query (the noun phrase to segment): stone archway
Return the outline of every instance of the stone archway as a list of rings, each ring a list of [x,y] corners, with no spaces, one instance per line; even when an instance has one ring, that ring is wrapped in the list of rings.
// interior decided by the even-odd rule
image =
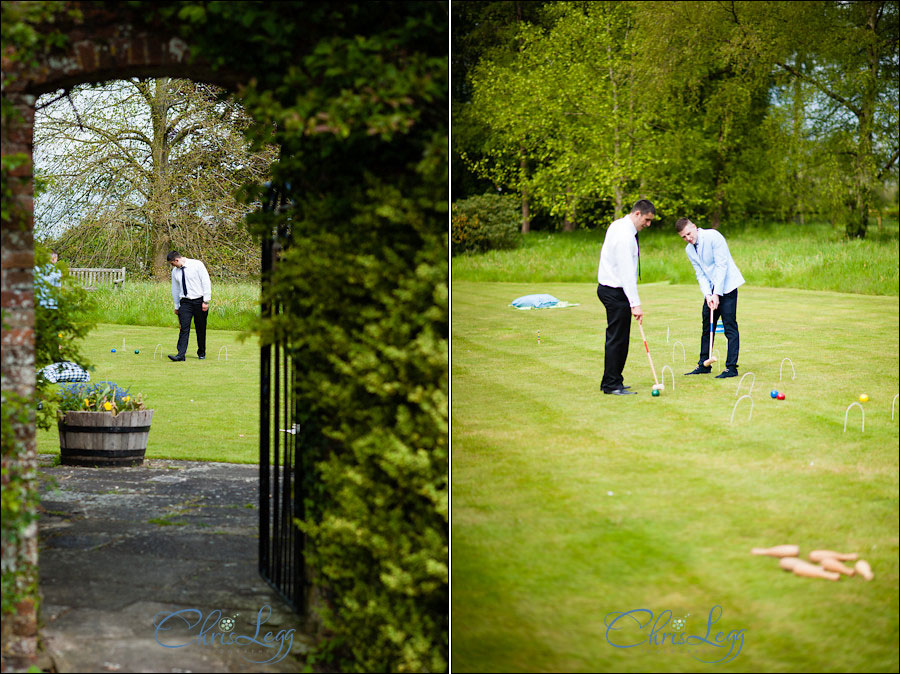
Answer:
[[[63,10],[52,23],[37,28],[56,31],[66,38],[66,47],[47,54],[36,66],[24,68],[5,44],[2,62],[5,100],[13,105],[14,115],[5,121],[2,131],[2,155],[21,155],[26,159],[10,172],[8,184],[18,216],[2,222],[2,306],[4,317],[2,333],[2,389],[32,400],[35,392],[34,357],[35,353],[33,277],[34,255],[33,220],[33,140],[34,106],[40,95],[81,84],[128,78],[169,76],[207,82],[234,91],[246,78],[247,73],[216,71],[200,59],[192,59],[190,45],[177,35],[176,26],[147,22],[135,9],[105,6],[101,3],[65,2],[60,7],[80,10],[81,18],[73,19]],[[15,618],[3,627],[3,667],[24,668],[34,663],[37,652],[37,618],[33,597],[18,604]],[[15,426],[19,454],[1,457],[5,474],[28,479],[37,469],[34,420]],[[37,566],[37,527],[29,527],[16,550],[3,549],[4,561],[12,555],[26,565]],[[21,3],[3,3],[12,7]]]

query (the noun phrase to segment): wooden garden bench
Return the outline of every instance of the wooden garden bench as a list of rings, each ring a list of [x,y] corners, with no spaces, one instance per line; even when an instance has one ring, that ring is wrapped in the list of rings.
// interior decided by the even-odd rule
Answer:
[[[124,282],[126,273],[125,267],[119,269],[109,268],[70,268],[69,273],[79,279],[83,287],[89,290],[94,290],[101,283],[113,283],[118,290]]]

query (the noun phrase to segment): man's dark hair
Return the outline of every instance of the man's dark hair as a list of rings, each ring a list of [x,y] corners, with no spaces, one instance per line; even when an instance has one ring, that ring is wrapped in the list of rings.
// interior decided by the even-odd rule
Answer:
[[[680,233],[691,221],[687,218],[684,217],[677,220],[675,224],[675,228],[676,232]]]
[[[171,250],[167,255],[167,262],[171,262],[178,258],[182,257],[181,254],[174,250]]]
[[[635,203],[631,212],[638,211],[642,214],[646,215],[648,213],[656,215],[655,207],[650,201],[645,199],[641,199]]]

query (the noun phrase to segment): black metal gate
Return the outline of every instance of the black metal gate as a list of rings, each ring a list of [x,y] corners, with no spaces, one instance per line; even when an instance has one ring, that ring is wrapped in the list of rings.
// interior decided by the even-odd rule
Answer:
[[[296,374],[290,355],[290,346],[285,340],[261,347],[260,442],[260,490],[259,571],[262,576],[296,612],[305,613],[307,591],[304,558],[304,536],[294,522],[294,518],[303,518],[303,495],[301,491],[301,464],[299,454],[299,424],[293,389]],[[269,283],[280,252],[290,244],[290,231],[285,227],[280,227],[262,242],[262,316],[276,316],[286,311],[282,305],[272,301]],[[263,208],[268,211],[279,209],[284,205],[278,190],[270,190]]]

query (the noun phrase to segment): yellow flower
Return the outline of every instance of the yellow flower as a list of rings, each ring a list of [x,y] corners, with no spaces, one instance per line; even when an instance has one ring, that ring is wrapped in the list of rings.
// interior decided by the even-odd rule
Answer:
[[[90,403],[89,399],[86,398],[84,401],[85,405],[85,407],[90,407]]]
[[[126,396],[123,398],[123,402],[128,403],[130,400],[130,396]]]
[[[113,408],[112,407],[111,403],[107,401],[107,402],[104,403],[104,408],[108,411],[109,411]]]

